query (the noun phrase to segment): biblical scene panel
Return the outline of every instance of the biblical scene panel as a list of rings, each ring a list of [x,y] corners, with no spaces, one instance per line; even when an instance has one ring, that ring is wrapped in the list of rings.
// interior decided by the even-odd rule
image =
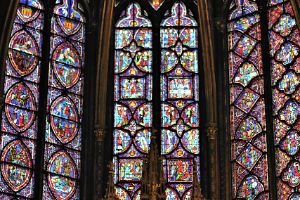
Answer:
[[[235,0],[230,4],[227,28],[228,34],[228,59],[229,75],[230,97],[230,122],[231,144],[232,194],[232,199],[269,199],[268,161],[267,154],[266,127],[265,112],[264,83],[261,44],[261,35],[260,18],[257,4],[255,0]]]

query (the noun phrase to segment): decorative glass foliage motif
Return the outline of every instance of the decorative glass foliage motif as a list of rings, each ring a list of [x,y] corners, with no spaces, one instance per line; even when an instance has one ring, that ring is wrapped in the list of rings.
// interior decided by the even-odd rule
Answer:
[[[153,8],[154,9],[157,11],[162,6],[165,1],[166,0],[142,0],[144,1],[148,1],[149,3]],[[115,7],[117,7],[121,1],[125,1],[123,0],[115,0]]]
[[[0,166],[1,170],[0,181],[0,199],[22,198],[34,198],[34,181],[35,173],[34,173],[36,154],[36,142],[38,129],[37,126],[37,115],[39,103],[39,78],[41,67],[40,61],[42,44],[43,14],[43,4],[38,0],[20,0],[18,5],[9,43],[8,55],[4,72],[4,108],[1,115],[0,154]]]
[[[229,71],[230,97],[230,122],[231,144],[232,174],[232,199],[269,199],[268,164],[267,158],[266,129],[265,111],[264,88],[263,71],[261,49],[261,35],[260,18],[257,4],[255,0],[236,0],[231,2],[227,28],[228,32],[228,47],[229,55],[228,59]]]
[[[140,199],[140,192],[143,164],[142,160],[147,154],[149,150],[152,124],[152,29],[151,21],[147,19],[146,14],[137,3],[131,3],[121,15],[115,26],[115,43],[114,66],[114,125],[113,136],[114,140],[113,144],[114,152],[115,176],[116,191],[118,199]]]
[[[150,3],[155,10],[158,10],[164,2],[164,0],[149,0]]]
[[[200,151],[200,137],[199,128],[200,124],[199,107],[199,79],[198,46],[198,27],[197,23],[191,14],[187,14],[188,10],[184,4],[182,2],[173,4],[170,16],[164,19],[161,24],[160,34],[161,42],[161,99],[161,152],[164,157],[164,163],[165,179],[167,183],[167,189],[166,191],[167,199],[187,199],[191,198],[193,184],[193,173],[200,173],[200,159],[199,155]],[[198,172],[192,172],[196,163]]]
[[[278,199],[295,199],[299,198],[300,172],[300,137],[299,133],[300,129],[299,124],[300,107],[299,102],[299,96],[300,92],[299,87],[300,80],[299,76],[300,56],[299,58],[300,48],[300,39],[299,28],[296,24],[295,14],[290,1],[278,0],[271,0],[269,3],[269,8],[268,12],[269,16],[269,32],[270,44],[272,91],[273,95],[273,125],[275,141],[276,163],[277,191]]]
[[[82,7],[76,0],[57,0],[51,22],[50,64],[49,69],[48,94],[47,108],[46,129],[45,140],[44,169],[46,172],[44,175],[44,180],[43,199],[79,199],[79,184],[81,164],[80,158],[82,131],[83,93],[83,83],[84,79],[83,68],[84,64],[85,28],[85,19]]]

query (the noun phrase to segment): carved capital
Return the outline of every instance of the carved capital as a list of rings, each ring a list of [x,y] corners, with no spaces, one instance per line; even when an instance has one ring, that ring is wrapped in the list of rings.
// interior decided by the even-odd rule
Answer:
[[[206,129],[207,135],[210,140],[216,140],[217,136],[218,128],[217,129],[217,124],[213,123],[210,124],[209,123]]]
[[[104,142],[105,136],[105,130],[102,128],[98,128],[94,130],[95,137],[97,142]]]
[[[225,20],[222,18],[215,18],[215,24],[217,28],[217,30],[221,32],[222,33],[226,32],[225,31],[226,23],[225,25]]]

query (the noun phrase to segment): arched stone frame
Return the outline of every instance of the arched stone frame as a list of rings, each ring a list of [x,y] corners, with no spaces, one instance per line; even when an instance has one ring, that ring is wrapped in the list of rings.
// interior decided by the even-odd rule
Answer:
[[[94,145],[93,144],[94,138],[93,129],[89,127],[93,127],[93,115],[89,113],[93,113],[93,98],[89,98],[89,95],[84,95],[84,101],[83,132],[82,145],[81,160],[83,161],[81,165],[80,194],[80,199],[91,199],[93,189],[92,191],[91,183],[92,171],[89,169],[93,167],[88,163],[93,157],[92,153]],[[9,33],[11,32],[13,26],[19,0],[13,0],[7,1],[0,2],[1,10],[2,11],[0,29],[0,43],[1,41],[0,50],[0,87],[3,88],[4,80],[5,65],[8,49],[8,45],[11,37]],[[93,78],[93,71],[96,65],[92,61],[96,59],[86,59],[92,57],[90,51],[94,47],[90,44],[95,44],[94,39],[91,38],[93,32],[91,28],[96,26],[90,26],[92,14],[94,13],[90,12],[88,0],[78,0],[83,7],[86,19],[86,31],[85,35],[86,39],[85,47],[86,47],[85,67],[84,71],[86,78],[83,90],[85,94],[92,94],[94,91],[92,85],[94,85]],[[54,6],[55,1],[50,1],[40,0],[44,3],[45,9],[43,40],[44,45],[42,49],[43,54],[49,55],[50,50],[51,20],[51,16]],[[37,195],[36,198],[41,199],[43,191],[43,186],[34,188]],[[49,66],[49,57],[43,56],[41,60],[43,66]],[[43,163],[36,163],[36,171],[42,174],[43,172]],[[0,91],[0,108],[2,108],[4,102],[3,95],[4,96],[2,88]],[[47,88],[47,84],[45,80],[45,84],[41,85],[41,88]],[[44,177],[41,176],[37,178],[41,183]],[[45,69],[46,75],[48,72]],[[41,79],[44,77],[41,74]],[[43,157],[45,155],[39,155]]]
[[[291,0],[291,2],[294,8],[295,12],[296,18],[298,25],[300,25],[300,1],[296,0]]]
[[[106,136],[107,132],[107,122],[106,120],[109,113],[107,110],[108,92],[108,78],[109,74],[111,45],[113,21],[113,15],[115,4],[115,0],[104,1],[103,4],[99,36],[99,48],[97,51],[97,62],[96,87],[97,89],[95,99],[95,125],[94,130],[97,142],[97,148],[96,153],[102,154],[97,156],[98,161],[95,167],[95,171],[97,175],[97,180],[95,186],[95,198],[99,198],[103,197],[106,184],[105,172],[107,168],[104,164],[108,163],[109,156],[104,152],[104,148],[108,150],[107,146],[111,146],[109,136]],[[208,161],[210,182],[209,189],[210,199],[218,199],[219,195],[218,167],[218,163],[217,159],[218,155],[217,139],[218,139],[217,111],[216,90],[214,45],[213,34],[213,28],[211,14],[211,1],[207,0],[198,0],[199,21],[200,35],[202,47],[202,53],[204,69],[204,78],[206,105],[206,119],[207,123],[205,124],[206,134],[209,139],[209,157]]]
[[[225,196],[225,199],[232,199],[232,186],[231,156],[231,147],[230,134],[229,123],[230,125],[229,118],[230,114],[229,109],[229,94],[228,87],[229,89],[228,80],[228,63],[227,48],[228,50],[227,41],[227,23],[228,11],[230,4],[232,0],[225,0],[223,1],[221,0],[218,2],[221,7],[221,11],[217,17],[216,24],[218,31],[218,35],[222,37],[222,44],[223,60],[223,65],[221,69],[217,69],[221,75],[223,79],[222,92],[224,99],[221,103],[219,110],[225,110],[222,117],[221,121],[218,123],[222,124],[222,128],[224,131],[224,137],[219,146],[220,150],[220,156],[225,158],[223,162],[219,163],[220,174],[226,174],[220,176],[220,181],[226,184],[221,184],[220,191],[221,196]],[[291,3],[294,9],[297,24],[300,28],[300,2],[296,0],[290,0]],[[259,6],[260,12],[261,12],[263,6],[261,5],[269,0],[263,0]],[[277,188],[270,188],[270,193],[275,193]],[[277,180],[270,180],[270,182],[275,181]],[[262,14],[262,17],[267,16]],[[255,0],[258,2],[260,0]],[[269,198],[272,199],[272,196]]]

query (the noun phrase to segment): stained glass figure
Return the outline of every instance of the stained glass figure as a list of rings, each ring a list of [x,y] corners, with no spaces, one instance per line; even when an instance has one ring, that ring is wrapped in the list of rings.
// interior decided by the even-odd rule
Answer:
[[[41,64],[40,60],[41,56],[43,21],[44,16],[43,11],[43,4],[38,0],[20,0],[17,9],[16,15],[10,36],[8,53],[4,73],[4,108],[1,115],[0,156],[0,165],[1,169],[0,182],[0,199],[25,199],[34,197],[34,178],[36,175],[34,171],[36,159],[37,134],[38,130],[37,125],[37,115],[39,103],[39,77],[41,69]]]
[[[183,2],[173,4],[170,16],[165,18],[162,22],[160,31],[161,55],[161,112],[161,152],[164,157],[164,168],[167,187],[166,194],[168,199],[190,199],[193,186],[193,165],[197,164],[198,175],[200,175],[200,137],[199,128],[200,124],[199,105],[199,88],[198,37],[198,25],[195,19],[191,15],[187,14],[188,10]]]
[[[83,89],[84,75],[83,71],[85,54],[85,19],[83,9],[77,0],[56,0],[53,16],[51,20],[51,44],[48,90],[47,113],[46,124],[44,166],[45,173],[44,178],[43,199],[79,199],[79,185],[81,165],[81,158],[80,153],[81,149],[82,131],[83,95]]]
[[[115,176],[116,193],[118,199],[140,199],[140,193],[143,163],[142,160],[147,154],[149,150],[152,122],[152,28],[152,24],[145,14],[138,3],[131,3],[121,15],[115,26],[114,80],[114,125],[113,136],[114,140],[113,144],[114,152]]]
[[[231,2],[227,28],[228,32],[229,70],[230,98],[230,120],[232,172],[232,199],[269,199],[269,194],[268,167],[266,136],[265,103],[264,96],[264,85],[261,46],[261,35],[260,18],[257,4],[255,0],[236,0]]]
[[[271,64],[271,79],[273,98],[273,124],[275,143],[277,187],[277,195],[278,199],[295,199],[299,198],[300,173],[300,159],[299,161],[300,152],[299,117],[300,113],[299,96],[300,92],[299,87],[300,80],[299,75],[300,57],[299,59],[300,47],[300,39],[299,28],[296,23],[295,14],[290,1],[278,0],[270,0],[268,12],[269,16],[269,36]]]

